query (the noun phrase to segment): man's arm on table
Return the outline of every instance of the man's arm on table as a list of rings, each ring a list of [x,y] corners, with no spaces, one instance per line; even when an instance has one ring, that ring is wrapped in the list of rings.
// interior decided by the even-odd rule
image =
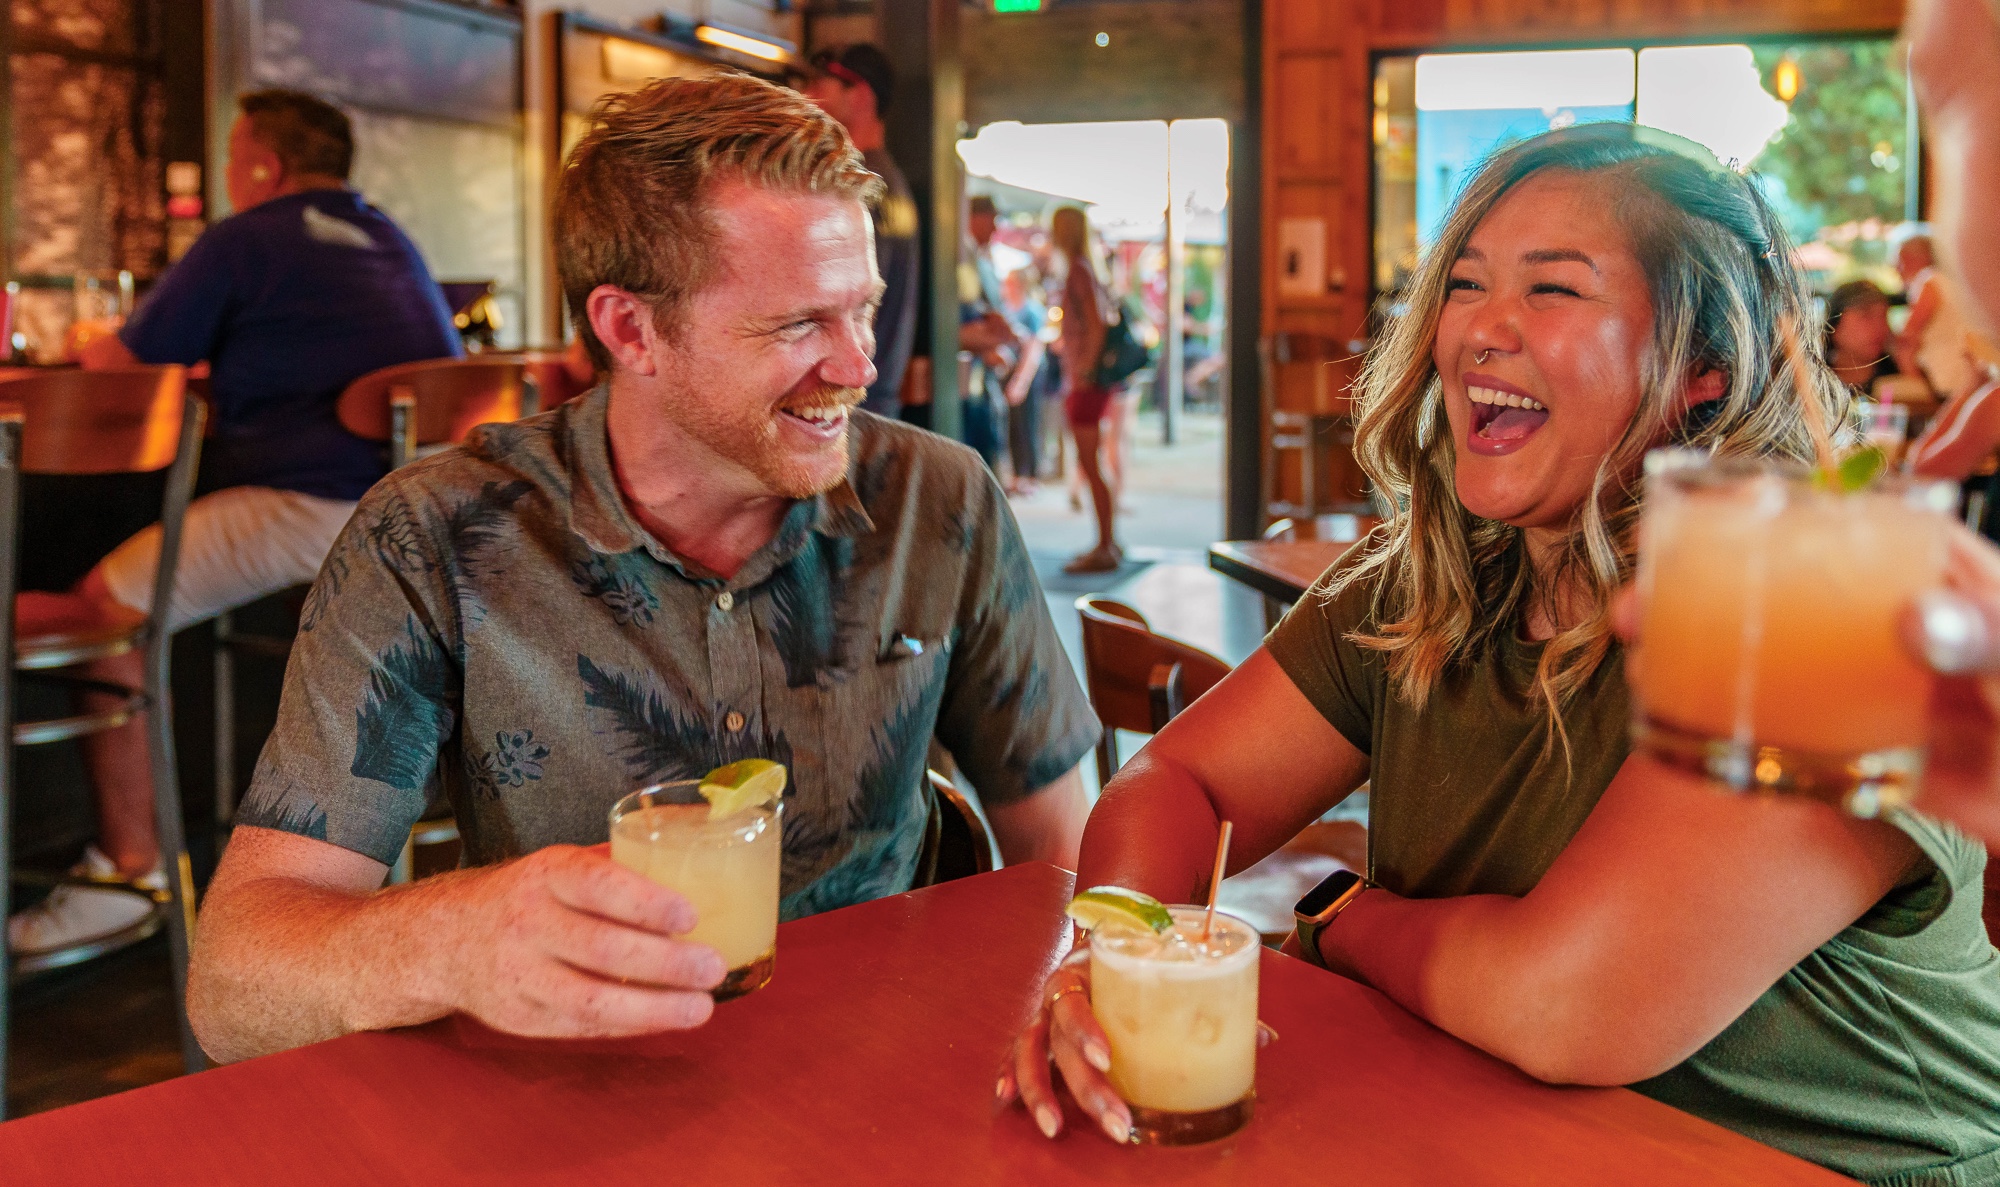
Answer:
[[[510,1034],[581,1037],[628,1035],[700,1025],[713,1007],[707,991],[725,975],[715,950],[669,938],[693,926],[693,910],[684,899],[606,859],[604,847],[554,846],[500,866],[454,872],[378,892],[386,868],[378,861],[330,843],[271,829],[243,826],[235,831],[205,900],[189,978],[188,1009],[197,1035],[211,1057],[226,1063],[359,1031],[413,1025],[461,1011]]]

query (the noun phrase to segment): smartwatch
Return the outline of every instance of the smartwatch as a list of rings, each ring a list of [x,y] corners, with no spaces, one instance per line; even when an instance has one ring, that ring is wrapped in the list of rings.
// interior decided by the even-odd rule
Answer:
[[[1318,935],[1329,924],[1371,884],[1364,877],[1349,870],[1339,870],[1325,878],[1294,905],[1294,916],[1303,959],[1322,968],[1327,968],[1319,949]]]

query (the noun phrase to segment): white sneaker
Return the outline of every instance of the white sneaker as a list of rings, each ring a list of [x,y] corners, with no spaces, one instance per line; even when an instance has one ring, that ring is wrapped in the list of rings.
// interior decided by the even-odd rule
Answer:
[[[57,887],[40,903],[13,914],[7,921],[9,949],[18,956],[39,955],[106,937],[135,925],[155,910],[155,905],[143,897],[124,890],[63,884]],[[110,879],[119,877],[116,865],[92,844],[70,872],[74,876]],[[164,871],[157,865],[149,873],[129,881],[143,889],[164,891],[167,887]]]

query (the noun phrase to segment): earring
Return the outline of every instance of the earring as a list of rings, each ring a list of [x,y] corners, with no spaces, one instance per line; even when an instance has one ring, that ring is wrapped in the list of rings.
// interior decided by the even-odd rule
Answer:
[[[1475,356],[1475,361],[1476,365],[1484,365],[1491,352],[1491,348],[1480,350]]]

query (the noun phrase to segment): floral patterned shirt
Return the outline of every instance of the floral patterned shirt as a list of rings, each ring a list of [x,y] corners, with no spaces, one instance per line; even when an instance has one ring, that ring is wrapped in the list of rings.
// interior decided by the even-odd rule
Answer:
[[[491,863],[550,844],[604,842],[609,806],[629,791],[750,756],[781,760],[791,771],[783,833],[783,913],[787,919],[908,889],[930,809],[921,780],[934,734],[990,805],[1019,800],[1063,776],[1094,744],[1100,730],[1061,646],[1015,522],[999,489],[973,452],[918,429],[857,412],[851,424],[849,476],[829,493],[793,504],[775,537],[726,582],[684,564],[630,516],[610,470],[604,389],[545,415],[477,430],[467,445],[399,469],[368,493],[333,548],[307,602],[274,729],[237,822],[306,835],[391,863],[433,796],[448,800],[459,822],[467,864]]]

